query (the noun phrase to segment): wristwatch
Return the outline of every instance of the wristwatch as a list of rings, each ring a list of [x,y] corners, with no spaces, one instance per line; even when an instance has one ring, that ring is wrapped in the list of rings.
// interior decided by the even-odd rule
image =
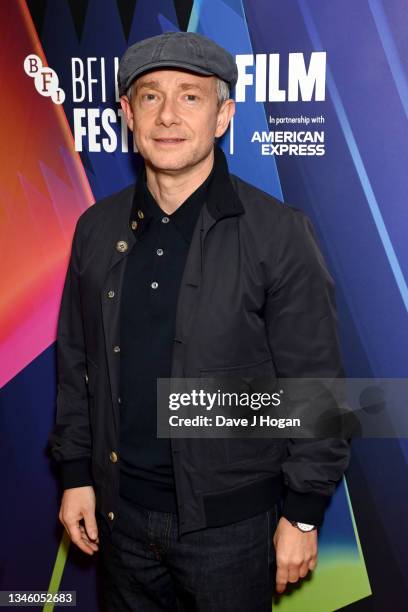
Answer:
[[[317,526],[305,523],[294,521],[290,521],[293,526],[297,527],[300,531],[305,532],[309,532],[313,530],[317,529]]]

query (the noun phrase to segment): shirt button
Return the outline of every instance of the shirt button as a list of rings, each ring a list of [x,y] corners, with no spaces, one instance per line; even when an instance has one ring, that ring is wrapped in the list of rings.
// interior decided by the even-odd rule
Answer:
[[[169,217],[165,216],[164,217],[163,216],[161,220],[162,222],[163,223],[168,223],[169,221]]]
[[[120,352],[120,348],[119,346],[115,346],[114,345],[113,350],[115,353],[119,353]]]
[[[111,451],[109,457],[111,462],[116,463],[118,459],[117,453],[113,451]]]
[[[151,284],[151,288],[153,289],[157,289],[158,287],[158,283],[156,282],[152,282]]]
[[[115,294],[116,293],[112,290],[108,291],[108,296],[109,298],[113,298]]]
[[[162,256],[164,252],[163,249],[158,248],[156,252],[158,256]]]
[[[108,513],[108,516],[109,520],[113,521],[111,520],[113,520],[115,516],[113,512],[112,511]]]
[[[118,397],[118,403],[121,404],[122,402],[122,401],[121,397]]]

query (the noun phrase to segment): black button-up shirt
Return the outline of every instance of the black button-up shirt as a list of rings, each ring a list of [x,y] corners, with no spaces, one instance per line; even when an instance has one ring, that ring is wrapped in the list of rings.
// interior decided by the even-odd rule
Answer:
[[[121,299],[120,325],[121,329],[121,361],[120,365],[121,405],[120,451],[121,465],[120,491],[122,495],[148,508],[173,512],[177,511],[170,440],[157,437],[156,382],[158,377],[170,377],[178,292],[194,228],[212,180],[217,158],[217,154],[212,170],[204,182],[171,214],[166,214],[157,203],[147,187],[145,165],[139,173],[130,223],[137,241],[127,259]]]

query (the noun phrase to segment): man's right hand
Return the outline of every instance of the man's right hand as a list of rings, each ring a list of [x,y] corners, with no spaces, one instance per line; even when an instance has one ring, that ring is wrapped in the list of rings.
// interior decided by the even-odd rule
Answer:
[[[95,494],[92,486],[84,486],[65,489],[62,497],[59,518],[69,535],[72,542],[78,546],[84,552],[92,556],[99,549],[98,545],[99,541],[97,524],[95,516]],[[83,518],[85,526],[79,523]]]

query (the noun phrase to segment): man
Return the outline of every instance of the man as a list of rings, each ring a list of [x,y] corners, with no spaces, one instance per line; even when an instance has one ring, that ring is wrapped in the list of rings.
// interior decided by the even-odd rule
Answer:
[[[225,156],[214,140],[225,134],[236,107],[229,95],[238,78],[233,56],[209,39],[198,34],[167,32],[132,45],[121,59],[118,76],[121,105],[143,162],[136,184],[93,205],[78,220],[63,294],[58,330],[58,389],[57,422],[51,438],[53,456],[60,464],[64,490],[59,517],[74,543],[88,555],[99,550],[107,610],[167,610],[245,612],[270,610],[273,591],[280,593],[317,566],[317,527],[322,524],[325,508],[349,461],[349,445],[341,439],[164,439],[156,436],[156,382],[158,378],[225,376],[250,377],[339,377],[343,375],[337,339],[334,286],[321,255],[309,220],[300,210],[285,205],[229,172]]]

